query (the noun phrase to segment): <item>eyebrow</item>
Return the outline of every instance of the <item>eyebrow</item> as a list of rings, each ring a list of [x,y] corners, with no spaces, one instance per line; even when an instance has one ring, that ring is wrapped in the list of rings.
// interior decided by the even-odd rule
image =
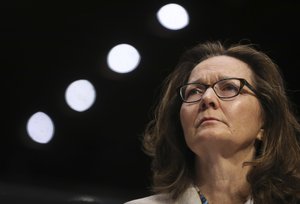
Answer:
[[[214,78],[216,79],[215,82],[218,81],[225,79],[232,78],[232,76],[220,75],[219,75]],[[201,83],[205,84],[203,79],[200,78],[198,79],[187,83]]]

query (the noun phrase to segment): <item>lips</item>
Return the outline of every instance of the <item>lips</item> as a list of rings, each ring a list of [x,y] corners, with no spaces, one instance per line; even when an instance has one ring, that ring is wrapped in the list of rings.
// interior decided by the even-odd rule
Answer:
[[[204,117],[200,119],[199,124],[200,125],[206,121],[221,121],[219,119],[212,117]]]

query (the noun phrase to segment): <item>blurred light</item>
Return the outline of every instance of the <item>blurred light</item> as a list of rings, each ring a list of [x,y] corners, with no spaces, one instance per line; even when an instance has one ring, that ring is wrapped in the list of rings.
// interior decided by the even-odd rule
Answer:
[[[132,46],[128,44],[119,44],[111,49],[108,54],[107,61],[109,68],[115,72],[120,73],[127,73],[133,71],[138,65],[140,61],[140,56],[137,50]]]
[[[70,199],[69,200],[70,203],[100,203],[98,204],[102,203],[100,199],[92,196],[86,195],[79,195],[77,196],[76,196]]]
[[[31,139],[36,142],[44,144],[49,142],[52,138],[54,133],[54,125],[50,117],[46,114],[42,112],[37,112],[31,116],[27,123],[27,132]]]
[[[168,4],[162,7],[161,7],[157,13],[157,17],[160,23],[165,27],[172,30],[178,30],[183,28],[187,26],[189,22],[189,17],[187,11],[181,6],[177,4]]]
[[[65,95],[65,99],[68,105],[74,110],[80,112],[85,111],[91,107],[95,101],[96,95],[95,89],[93,85],[87,80],[81,79],[82,80],[78,80],[71,83],[66,90]]]

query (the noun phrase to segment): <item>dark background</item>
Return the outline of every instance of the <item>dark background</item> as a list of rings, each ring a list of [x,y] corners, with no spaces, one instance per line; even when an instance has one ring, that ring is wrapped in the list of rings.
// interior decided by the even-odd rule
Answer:
[[[0,195],[3,203],[8,203],[29,201],[33,203],[52,203],[65,202],[79,195],[89,195],[99,199],[97,203],[118,203],[149,194],[150,178],[150,159],[141,152],[141,136],[146,124],[151,119],[151,108],[157,97],[162,80],[172,69],[183,51],[199,42],[207,40],[219,40],[231,42],[248,41],[259,45],[281,68],[288,90],[299,90],[299,66],[300,47],[299,30],[300,4],[295,1],[251,0],[203,1],[199,0],[173,1],[132,1],[110,0],[108,1],[29,1],[2,3],[0,15],[1,71],[2,130],[0,146]],[[120,43],[127,43],[136,47],[141,55],[141,63],[134,72],[123,75],[107,72],[106,56],[110,48]],[[97,94],[96,104],[88,111],[80,113],[71,110],[64,101],[64,91],[69,84],[78,79],[88,79],[95,85]],[[27,119],[37,111],[44,111],[54,120],[55,134],[52,141],[45,145],[38,145],[28,139],[25,130]],[[172,31],[162,28],[155,17],[157,10],[167,3],[178,3],[186,8],[190,16],[190,24],[184,30]],[[297,105],[300,101],[300,93],[289,91],[288,95]]]

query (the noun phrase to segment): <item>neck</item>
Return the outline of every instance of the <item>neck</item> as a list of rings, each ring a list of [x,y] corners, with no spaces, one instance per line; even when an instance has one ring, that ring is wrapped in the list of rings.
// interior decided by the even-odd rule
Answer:
[[[199,188],[202,194],[206,197],[210,204],[216,203],[220,203],[221,200],[223,204],[231,203],[230,204],[240,203],[244,203],[247,199],[250,191],[249,186],[246,177],[251,167],[242,165],[246,161],[250,161],[253,157],[253,152],[248,152],[247,154],[239,155],[235,155],[235,158],[225,158],[216,154],[206,155],[202,157],[196,156],[195,166],[196,174],[196,184]]]

